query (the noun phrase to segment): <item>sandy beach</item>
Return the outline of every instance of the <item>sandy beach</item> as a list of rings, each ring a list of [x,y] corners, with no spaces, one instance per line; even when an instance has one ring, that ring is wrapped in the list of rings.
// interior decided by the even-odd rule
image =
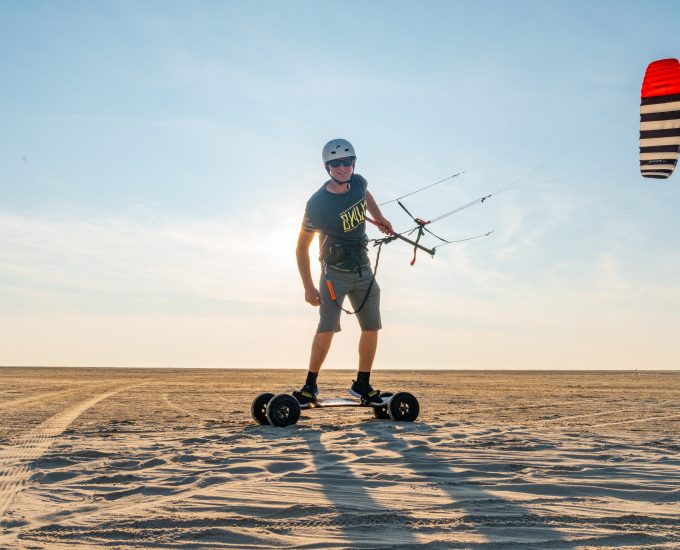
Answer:
[[[256,425],[250,415],[250,402],[260,391],[290,392],[304,377],[301,371],[18,368],[0,368],[0,548],[580,548],[680,548],[680,372],[375,372],[376,388],[409,391],[420,397],[421,415],[414,424],[375,419],[369,409],[347,408],[304,411],[297,425],[284,428]],[[319,384],[324,396],[344,396],[353,371],[323,371]]]

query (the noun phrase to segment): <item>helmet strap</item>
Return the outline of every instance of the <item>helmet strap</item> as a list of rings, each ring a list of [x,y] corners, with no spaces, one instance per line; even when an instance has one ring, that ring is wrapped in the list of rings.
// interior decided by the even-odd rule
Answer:
[[[344,184],[349,186],[350,182],[351,182],[352,176],[346,181],[344,181],[338,180],[331,175],[330,176],[330,172],[329,171],[329,175],[334,182],[338,184]]]

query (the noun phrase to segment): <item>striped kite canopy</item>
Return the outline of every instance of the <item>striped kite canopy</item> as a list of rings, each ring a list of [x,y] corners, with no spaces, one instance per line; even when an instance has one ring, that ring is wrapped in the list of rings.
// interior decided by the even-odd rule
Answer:
[[[641,91],[640,124],[640,168],[642,176],[650,178],[665,179],[671,176],[676,165],[680,148],[680,62],[676,59],[663,59],[650,63],[646,71]]]

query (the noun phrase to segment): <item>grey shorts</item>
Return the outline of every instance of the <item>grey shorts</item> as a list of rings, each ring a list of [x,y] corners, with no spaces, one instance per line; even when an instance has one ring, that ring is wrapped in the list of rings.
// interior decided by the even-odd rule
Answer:
[[[357,272],[344,272],[328,267],[326,276],[322,271],[319,288],[321,294],[320,317],[317,333],[326,332],[337,332],[341,331],[340,318],[344,313],[338,304],[342,305],[346,295],[349,299],[353,310],[359,307],[363,301],[373,278],[373,274],[370,268],[363,269],[361,278]],[[371,288],[369,296],[363,307],[356,315],[362,331],[372,331],[381,329],[380,304],[380,289],[376,280]],[[332,301],[326,280],[331,280],[337,302]]]

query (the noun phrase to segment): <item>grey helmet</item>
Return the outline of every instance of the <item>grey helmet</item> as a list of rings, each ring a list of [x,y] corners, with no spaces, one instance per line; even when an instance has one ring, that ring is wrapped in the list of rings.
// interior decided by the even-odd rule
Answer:
[[[356,158],[356,154],[351,143],[344,139],[338,138],[330,141],[323,147],[322,156],[324,165],[329,161],[335,159],[340,159],[350,157]]]

